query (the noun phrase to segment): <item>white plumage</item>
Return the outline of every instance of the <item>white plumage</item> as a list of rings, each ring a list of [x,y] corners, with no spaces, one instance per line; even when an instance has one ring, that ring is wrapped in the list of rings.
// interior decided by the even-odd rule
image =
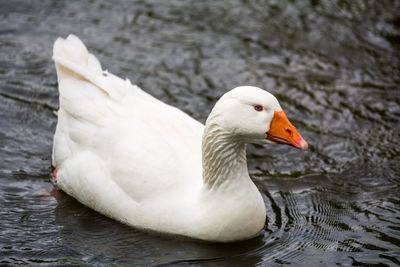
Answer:
[[[105,215],[138,228],[207,240],[224,242],[249,238],[261,231],[265,221],[265,208],[260,194],[248,175],[245,156],[245,142],[266,143],[265,135],[270,126],[274,111],[281,110],[278,102],[272,95],[258,88],[250,87],[240,87],[224,95],[213,110],[205,126],[183,112],[156,99],[128,81],[103,71],[97,58],[89,53],[83,43],[74,34],[65,39],[58,38],[54,45],[54,59],[57,71],[60,96],[60,105],[53,149],[53,165],[57,170],[57,183],[58,187],[84,204]],[[267,106],[263,114],[255,112],[251,105],[261,100]]]

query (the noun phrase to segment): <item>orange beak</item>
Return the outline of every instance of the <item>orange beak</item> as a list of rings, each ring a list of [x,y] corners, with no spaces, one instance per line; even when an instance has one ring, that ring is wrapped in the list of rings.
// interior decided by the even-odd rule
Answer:
[[[273,119],[272,119],[269,131],[267,133],[267,139],[280,144],[287,144],[299,149],[306,150],[309,148],[307,143],[296,129],[291,123],[288,119],[286,115],[283,111],[275,111]]]

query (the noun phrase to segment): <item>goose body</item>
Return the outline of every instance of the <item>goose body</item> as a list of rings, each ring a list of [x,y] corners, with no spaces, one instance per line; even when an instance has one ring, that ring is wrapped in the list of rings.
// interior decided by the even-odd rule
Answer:
[[[266,217],[264,203],[260,193],[248,175],[246,160],[245,143],[285,142],[302,149],[308,146],[284,115],[276,99],[266,91],[253,87],[239,87],[225,94],[217,103],[204,126],[178,109],[158,100],[129,82],[102,70],[99,62],[76,36],[71,35],[64,39],[58,38],[54,45],[53,56],[56,65],[60,96],[57,127],[54,139],[52,163],[56,170],[56,178],[58,187],[85,205],[103,214],[136,228],[212,241],[226,242],[247,239],[257,235],[263,228]],[[279,129],[282,120],[291,127],[293,141],[283,136]],[[266,103],[261,112],[254,110],[253,105],[259,101]],[[233,108],[246,108],[237,115]],[[254,126],[247,116],[255,116]]]

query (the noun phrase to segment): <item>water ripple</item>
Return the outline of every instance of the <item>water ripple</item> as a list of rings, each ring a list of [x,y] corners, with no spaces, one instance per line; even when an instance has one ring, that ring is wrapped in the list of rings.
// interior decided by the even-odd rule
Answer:
[[[0,237],[0,265],[36,265],[59,266],[71,265],[164,266],[188,265],[201,266],[264,266],[290,264],[296,266],[357,265],[400,266],[400,206],[399,192],[400,178],[400,97],[399,46],[400,26],[398,13],[399,1],[196,1],[131,1],[112,3],[102,0],[86,2],[48,0],[37,2],[14,0],[0,2],[0,20],[4,26],[0,32],[0,123],[0,222],[2,233]],[[110,72],[129,78],[154,96],[181,109],[203,122],[217,99],[228,89],[245,84],[263,87],[276,95],[291,120],[310,143],[310,150],[304,153],[281,146],[249,146],[248,153],[250,174],[263,195],[268,215],[265,228],[260,236],[248,241],[229,244],[209,244],[169,238],[141,232],[104,217],[80,204],[63,193],[53,190],[48,180],[50,169],[52,138],[56,122],[53,112],[58,106],[57,82],[51,56],[54,39],[72,32],[80,36]]]

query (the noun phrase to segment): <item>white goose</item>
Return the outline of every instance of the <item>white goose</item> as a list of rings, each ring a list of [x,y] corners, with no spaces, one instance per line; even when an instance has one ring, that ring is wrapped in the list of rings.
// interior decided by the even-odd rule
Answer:
[[[266,217],[266,211],[261,195],[249,176],[246,161],[246,143],[283,143],[302,149],[307,149],[307,144],[288,119],[273,95],[259,88],[247,86],[238,87],[224,94],[214,107],[206,122],[205,126],[183,112],[156,99],[129,82],[102,70],[99,62],[76,36],[70,35],[65,39],[59,38],[54,45],[54,59],[57,71],[60,96],[60,105],[53,149],[53,178],[59,188],[85,205],[105,215],[137,228],[210,241],[227,242],[247,239],[256,235],[263,229]]]

